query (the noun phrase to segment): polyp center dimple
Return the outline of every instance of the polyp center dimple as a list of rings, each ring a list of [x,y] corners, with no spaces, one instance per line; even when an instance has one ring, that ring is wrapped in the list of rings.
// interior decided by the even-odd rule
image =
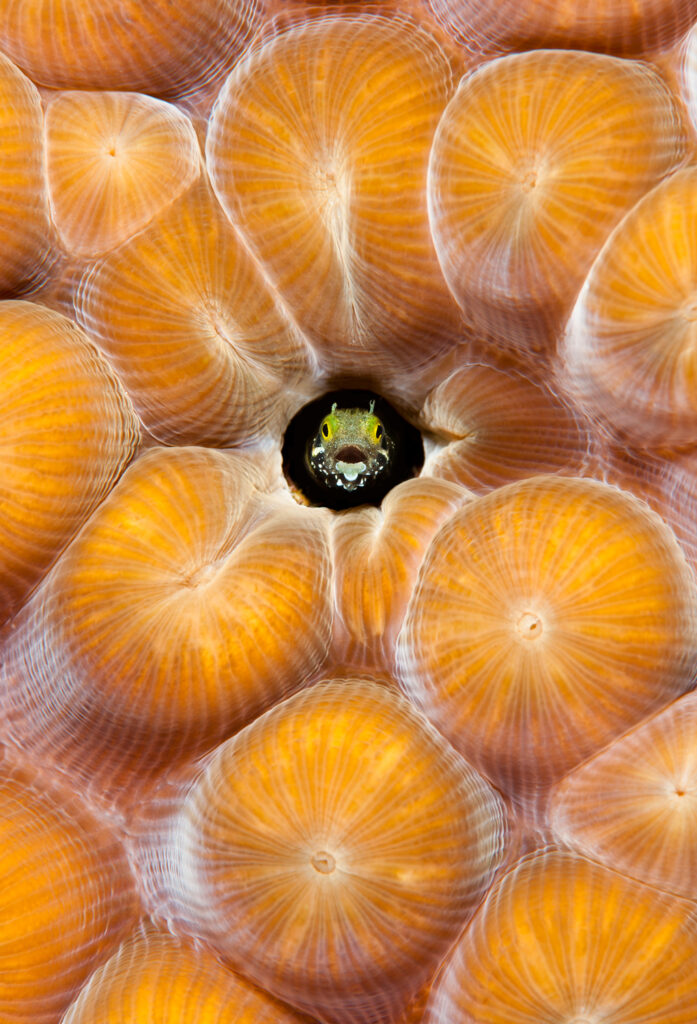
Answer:
[[[352,188],[352,181],[345,162],[337,155],[326,155],[316,164],[313,175],[315,196],[320,214],[330,234],[339,254],[344,254],[349,240],[348,230]]]
[[[235,323],[223,308],[215,301],[204,300],[196,311],[202,328],[209,333],[214,342],[221,345],[228,351],[228,346],[233,346],[238,337],[238,333]],[[239,359],[241,352],[233,347],[233,351]]]
[[[542,635],[543,629],[542,621],[539,616],[532,612],[526,610],[518,619],[516,625],[517,632],[520,638],[529,641],[538,639]]]
[[[336,866],[335,859],[332,854],[321,849],[313,854],[310,861],[314,869],[321,874],[330,874],[335,870]]]
[[[672,791],[672,795],[677,798],[686,798],[690,802],[694,802],[697,794],[692,783],[682,781],[674,784]]]
[[[218,563],[207,563],[186,574],[182,579],[182,585],[188,588],[195,589],[210,583],[217,573],[220,567]]]
[[[533,191],[536,187],[538,182],[538,178],[536,170],[530,168],[522,177],[520,181],[520,185],[523,191],[527,193]]]

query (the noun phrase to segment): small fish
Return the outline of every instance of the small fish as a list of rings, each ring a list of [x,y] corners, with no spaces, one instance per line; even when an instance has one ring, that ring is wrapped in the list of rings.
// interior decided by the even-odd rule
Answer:
[[[330,413],[323,417],[316,433],[308,440],[306,448],[306,466],[316,481],[324,486],[353,492],[372,484],[388,473],[394,455],[395,443],[388,433],[382,420],[374,412],[375,401],[370,401],[369,410],[357,408],[339,408],[337,402],[333,403]]]

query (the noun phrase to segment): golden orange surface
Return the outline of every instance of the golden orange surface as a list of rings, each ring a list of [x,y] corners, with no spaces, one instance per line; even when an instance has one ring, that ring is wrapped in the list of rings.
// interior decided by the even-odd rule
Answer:
[[[694,199],[697,144],[697,0],[0,0],[0,1024],[697,1024],[695,725],[697,658],[697,427],[694,408]],[[396,484],[379,504],[360,504],[379,490],[379,476]],[[332,466],[323,492],[314,461]]]
[[[697,648],[697,591],[690,571],[672,534],[649,508],[625,493],[596,481],[542,476],[500,488],[458,510],[435,537],[425,557],[398,642],[397,666],[402,688],[466,757],[505,790],[522,797],[561,775],[622,731],[690,687]]]
[[[472,496],[465,489],[447,481],[424,479],[405,481],[386,496],[380,509],[366,507],[348,511],[336,519],[333,535],[337,616],[334,658],[363,666],[391,664],[395,640],[406,608],[406,599],[414,584],[418,567],[435,532],[458,506]]]
[[[433,37],[408,21],[371,14],[322,17],[289,27],[249,53],[234,71],[220,95],[209,126],[206,149],[211,179],[222,204],[261,260],[272,281],[329,366],[350,373],[370,359],[371,372],[399,378],[457,339],[460,317],[443,281],[428,228],[425,188],[429,148],[440,116],[454,85],[449,62]]]
[[[501,858],[504,835],[503,804],[486,782],[397,694],[368,680],[324,681],[280,704],[219,748],[184,800],[171,832],[171,860],[175,866],[171,898],[232,963],[264,987],[324,1020],[367,1021],[397,1013],[434,970],[483,892]]]
[[[125,383],[148,430],[164,444],[198,444],[225,447],[276,434],[298,404],[291,391],[312,368],[312,355],[297,328],[290,322],[205,184],[198,184],[123,247],[90,266],[83,276],[75,306],[80,322],[96,337]]]
[[[495,52],[502,50],[526,50],[538,47],[563,46],[633,56],[659,51],[675,44],[697,18],[697,3],[693,0],[568,0],[441,0],[425,0],[440,23],[467,49]]]
[[[34,748],[63,748],[63,758],[86,770],[84,743],[90,736],[94,742],[88,772],[103,778],[106,785],[120,765],[135,764],[143,773],[221,738],[294,689],[322,665],[328,650],[332,616],[327,532],[321,512],[305,513],[288,498],[276,505],[259,495],[264,475],[252,461],[206,449],[156,449],[140,457],[89,522],[13,626],[2,673],[6,706],[14,720],[13,732]]]
[[[697,894],[697,696],[689,694],[675,702],[667,709],[614,743],[566,777],[555,790],[551,802],[550,813],[552,828],[560,839],[587,855],[649,884],[694,900]]]
[[[46,192],[44,161],[44,143],[40,96],[36,88],[4,55],[0,54],[0,289],[5,293],[40,280],[49,259],[49,245],[51,230]]]
[[[68,91],[53,98],[46,111],[47,162],[48,187],[53,215],[61,240],[68,250],[79,255],[88,255],[112,249],[141,229],[195,180],[201,169],[198,143],[192,124],[176,107],[150,97],[131,93],[88,92]]]
[[[506,348],[541,349],[553,339],[585,275],[610,230],[646,191],[685,159],[687,145],[679,107],[655,70],[644,64],[590,53],[543,50],[493,60],[464,77],[439,123],[431,155],[429,175],[429,212],[436,249],[446,278],[472,329],[486,334]]]
[[[151,0],[146,5],[137,0],[7,0],[0,12],[0,47],[38,84],[55,88],[140,90],[157,94],[188,95],[227,68],[259,24],[263,6],[260,0],[184,0],[174,6],[166,0]]]
[[[139,440],[139,425],[127,393],[89,338],[67,319],[39,305],[25,301],[5,301],[0,304],[0,616],[0,622],[7,619],[119,477],[134,454]]]
[[[114,949],[135,920],[137,907],[134,884],[121,843],[73,799],[56,789],[48,789],[40,775],[15,767],[7,756],[0,761],[0,1020],[6,1022],[23,1020],[46,1024],[55,1021],[97,964]]]
[[[580,474],[587,460],[590,438],[582,418],[567,404],[551,391],[535,384],[520,374],[474,363],[462,366],[447,377],[429,394],[421,411],[421,419],[425,428],[445,443],[427,463],[425,472],[460,484],[477,493],[485,493],[494,488],[532,475],[555,472]]]
[[[649,433],[652,445],[685,444],[694,438],[697,421],[697,327],[697,235],[694,224],[697,207],[697,170],[692,167],[677,172],[643,198],[610,236],[586,280],[568,326],[563,349],[567,371],[582,404],[605,421],[612,430],[641,445]]]
[[[533,1020],[562,1021],[566,1024],[689,1024],[694,1018],[694,961],[697,950],[697,934],[692,903],[669,897],[576,855],[551,850],[524,860],[492,890],[468,932],[461,939],[443,976],[434,989],[425,1018],[426,1024],[526,1024]]]
[[[306,1019],[224,968],[212,955],[166,934],[144,931],[124,942],[116,954],[94,974],[64,1018],[64,1024],[132,1024],[136,1021],[147,1021],[159,1024],[180,1024],[194,1021],[198,1024],[302,1024]]]

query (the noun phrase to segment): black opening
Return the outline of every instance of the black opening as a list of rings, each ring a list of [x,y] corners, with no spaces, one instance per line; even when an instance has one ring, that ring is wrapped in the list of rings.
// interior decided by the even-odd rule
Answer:
[[[367,504],[379,505],[387,492],[399,483],[418,474],[425,459],[420,431],[402,417],[386,399],[371,391],[359,389],[344,389],[329,392],[304,406],[290,422],[285,434],[282,451],[284,472],[290,485],[310,504],[340,510]]]

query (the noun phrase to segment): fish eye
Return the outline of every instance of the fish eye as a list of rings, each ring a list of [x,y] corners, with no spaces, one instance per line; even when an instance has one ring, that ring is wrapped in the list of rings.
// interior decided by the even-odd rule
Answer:
[[[378,423],[375,429],[375,440],[378,441],[382,438],[384,431],[382,424]]]
[[[326,439],[328,439],[330,435],[330,429],[328,421],[324,420],[321,425],[321,430],[322,436]]]

